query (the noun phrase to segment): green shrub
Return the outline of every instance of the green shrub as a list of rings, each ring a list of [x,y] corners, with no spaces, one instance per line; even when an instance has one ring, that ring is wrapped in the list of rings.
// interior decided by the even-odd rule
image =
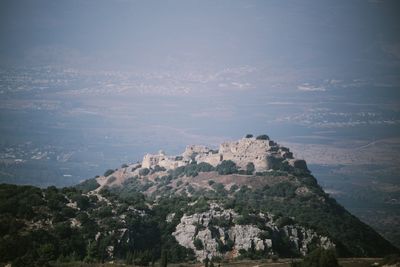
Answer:
[[[172,177],[176,178],[184,174],[185,170],[185,166],[182,166],[178,167],[172,170],[169,170],[168,172]]]
[[[200,172],[207,172],[214,171],[215,169],[211,164],[204,162],[200,162],[202,163],[197,164],[197,171]]]
[[[166,171],[166,168],[162,167],[158,165],[155,165],[153,169],[154,172],[157,172]]]
[[[188,177],[196,177],[198,174],[197,168],[197,164],[188,164],[190,165],[186,165],[184,169],[184,174]]]
[[[95,178],[90,179],[86,180],[75,186],[77,189],[82,191],[86,193],[87,192],[92,191],[96,189],[100,186],[97,182]]]
[[[258,238],[263,239],[261,240],[271,239],[271,232],[269,231],[262,231],[264,232],[260,232],[258,235]]]
[[[141,176],[145,176],[149,174],[150,172],[151,171],[147,168],[143,168],[139,170],[139,175]]]
[[[254,173],[255,169],[254,163],[250,162],[246,165],[246,174],[248,175],[252,175]]]
[[[105,171],[104,176],[106,177],[114,173],[115,171],[113,169],[109,169]]]
[[[204,249],[204,246],[202,240],[198,238],[197,238],[193,241],[194,247],[195,245],[196,250],[200,250]]]
[[[231,186],[229,190],[230,193],[234,193],[235,191],[239,189],[238,185],[235,184]]]
[[[209,223],[214,226],[217,226],[221,228],[228,228],[234,225],[232,220],[227,220],[226,218],[220,217],[213,217],[210,221]]]
[[[272,196],[288,198],[294,197],[295,196],[295,192],[297,188],[296,186],[289,182],[287,182],[285,181],[272,186],[266,191],[267,195]]]
[[[195,177],[197,176],[199,172],[208,172],[213,171],[216,169],[211,165],[209,164],[204,162],[197,164],[196,162],[192,162],[192,163],[185,166],[181,166],[169,171],[170,175],[171,175],[175,178],[179,177],[183,175],[184,175],[188,177]]]
[[[398,254],[391,254],[386,256],[385,256],[382,262],[382,265],[394,265],[398,263],[400,263],[400,255]]]
[[[237,173],[238,171],[238,169],[236,165],[233,161],[229,160],[223,160],[216,168],[216,169],[220,175],[224,175]]]
[[[217,243],[217,251],[221,253],[225,253],[232,250],[234,246],[234,241],[233,241],[230,239],[226,240],[225,245],[220,239],[216,239]]]
[[[192,194],[195,193],[195,190],[192,185],[188,185],[187,189],[188,193]]]
[[[270,140],[268,135],[264,134],[265,135],[260,135],[255,138],[258,140]]]
[[[212,186],[212,187],[218,195],[227,195],[227,191],[225,189],[224,185],[221,183],[214,183]]]
[[[90,204],[89,198],[87,196],[80,194],[76,194],[71,197],[72,201],[76,202],[77,206],[80,210],[85,210],[89,208]]]
[[[205,230],[206,228],[205,226],[201,224],[196,222],[197,223],[192,224],[195,226],[195,236],[197,236],[198,232],[201,231]]]
[[[247,138],[252,138],[254,136],[252,134],[248,134],[244,137]]]
[[[291,225],[295,223],[294,222],[291,218],[284,216],[286,217],[283,217],[279,219],[278,218],[277,225],[279,228],[283,227],[287,225]]]
[[[339,267],[338,261],[334,250],[325,250],[321,248],[318,248],[306,256],[301,264],[302,267]]]
[[[212,258],[212,262],[220,263],[224,262],[224,259],[222,257],[218,256],[213,256]]]
[[[103,218],[107,217],[111,217],[113,215],[112,208],[109,206],[103,206],[105,207],[101,207],[97,212],[98,217]]]

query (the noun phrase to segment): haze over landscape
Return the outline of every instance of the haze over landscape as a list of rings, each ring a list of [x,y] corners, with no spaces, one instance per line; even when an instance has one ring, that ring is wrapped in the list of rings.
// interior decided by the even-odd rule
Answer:
[[[266,133],[273,139],[290,148],[296,157],[306,160],[310,170],[322,187],[342,205],[398,247],[400,243],[400,31],[399,2],[374,0],[338,1],[133,1],[126,0],[95,1],[6,0],[0,2],[0,146],[0,182],[40,186],[71,186],[127,163],[141,161],[144,153],[155,153],[161,149],[172,155],[180,154],[188,144],[200,144],[215,148],[224,141],[238,139],[249,133],[256,135]]]

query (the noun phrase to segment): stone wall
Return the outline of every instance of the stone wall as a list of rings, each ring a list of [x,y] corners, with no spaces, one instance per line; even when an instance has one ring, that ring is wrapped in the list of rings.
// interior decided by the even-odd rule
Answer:
[[[189,162],[182,160],[176,160],[176,156],[166,156],[164,152],[161,151],[157,154],[146,154],[143,159],[142,162],[142,168],[153,168],[157,165],[161,167],[163,167],[167,169],[174,169],[180,166],[184,166]]]

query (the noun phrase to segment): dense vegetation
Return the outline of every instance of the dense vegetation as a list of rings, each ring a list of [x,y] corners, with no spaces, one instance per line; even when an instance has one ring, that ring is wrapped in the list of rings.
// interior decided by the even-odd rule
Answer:
[[[176,178],[184,175],[188,177],[193,177],[197,176],[199,172],[208,172],[216,170],[213,166],[207,163],[203,162],[198,164],[194,161],[193,163],[183,166],[177,168],[169,171],[170,175],[174,178]]]
[[[278,215],[282,215],[295,218],[297,222],[309,228],[314,229],[321,234],[331,237],[337,246],[337,251],[340,256],[381,256],[398,250],[380,236],[370,227],[366,225],[348,212],[333,199],[323,192],[312,176],[299,177],[302,181],[302,185],[307,184],[311,190],[304,194],[297,194],[296,191],[300,186],[290,182],[282,182],[272,186],[268,186],[254,190],[244,187],[237,191],[234,195],[233,203],[228,204],[241,212],[255,211],[271,212]]]
[[[144,203],[145,199],[143,195],[137,194],[129,198],[122,199],[107,190],[103,190],[101,198],[94,195],[86,195],[75,188],[58,189],[54,187],[43,189],[27,186],[2,185],[0,187],[0,263],[12,262],[14,266],[45,266],[52,261],[66,262],[71,261],[102,262],[109,260],[111,255],[122,261],[145,265],[160,258],[162,249],[168,252],[168,262],[174,262],[189,261],[194,259],[192,251],[180,246],[170,234],[178,221],[169,223],[165,222],[166,211],[170,210],[169,205],[173,205],[176,200],[171,202],[160,202],[159,206],[152,210],[148,209]]]
[[[269,140],[269,136],[265,134],[261,135],[260,135],[255,138],[258,140]]]
[[[313,251],[308,255],[300,262],[294,262],[290,265],[293,267],[338,267],[340,266],[338,262],[338,260],[336,256],[335,251],[331,250],[326,250],[318,248]]]

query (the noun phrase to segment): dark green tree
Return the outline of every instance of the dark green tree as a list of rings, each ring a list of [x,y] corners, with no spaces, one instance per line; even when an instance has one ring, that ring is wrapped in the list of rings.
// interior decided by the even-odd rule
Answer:
[[[269,140],[269,136],[265,134],[264,135],[260,135],[255,138],[258,140]]]
[[[167,267],[168,263],[168,251],[166,249],[162,249],[161,254],[161,259],[160,266],[163,267]]]
[[[220,175],[223,175],[237,173],[238,171],[236,164],[233,161],[229,160],[223,160],[216,168],[216,169]]]
[[[334,250],[327,250],[320,248],[316,249],[306,256],[301,264],[302,267],[339,267],[338,261]]]
[[[42,266],[50,266],[49,263],[51,261],[56,259],[56,250],[53,244],[52,244],[49,243],[41,245],[37,250],[37,254],[39,255],[39,258],[37,260],[37,265]]]
[[[143,168],[139,170],[139,175],[141,176],[145,176],[150,173],[150,170],[147,168]]]
[[[204,267],[209,267],[209,261],[208,257],[206,257],[203,262],[204,262]]]
[[[84,261],[89,263],[96,262],[96,260],[98,256],[97,245],[95,241],[89,241],[88,245],[87,246],[86,258],[85,256]]]
[[[104,176],[106,176],[106,177],[114,173],[114,170],[113,169],[109,169],[105,171]]]
[[[251,162],[249,162],[246,166],[246,174],[248,175],[252,175],[254,173],[255,169],[255,167],[253,163]]]
[[[132,252],[128,251],[130,252],[127,252],[125,262],[126,264],[131,265],[133,262],[133,256]]]
[[[195,245],[196,250],[202,250],[204,247],[202,240],[198,238],[197,238],[193,241],[194,247]]]

